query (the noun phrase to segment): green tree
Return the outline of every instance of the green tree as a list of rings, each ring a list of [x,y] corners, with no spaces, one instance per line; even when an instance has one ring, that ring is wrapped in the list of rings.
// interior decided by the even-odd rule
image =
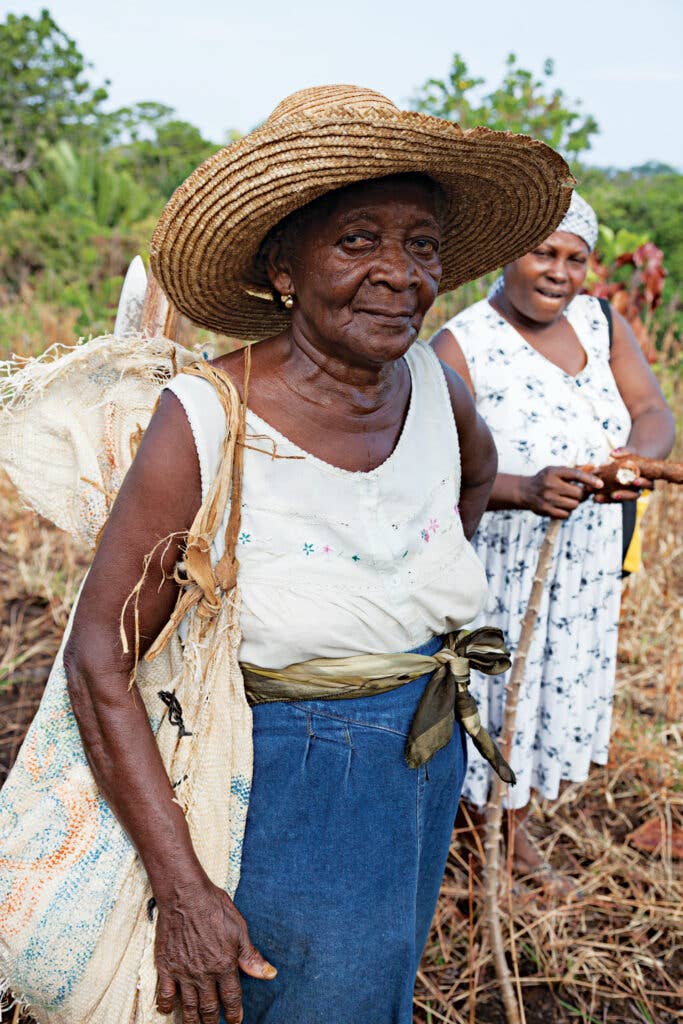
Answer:
[[[414,109],[458,122],[464,130],[483,124],[495,130],[507,130],[526,134],[543,141],[573,160],[591,147],[591,137],[599,131],[596,119],[576,109],[581,101],[569,101],[562,89],[551,87],[555,64],[549,58],[544,64],[543,75],[540,79],[518,65],[516,56],[511,53],[507,58],[502,83],[493,91],[480,95],[485,79],[472,76],[462,55],[455,53],[447,78],[443,79],[430,78],[419,90],[413,101]]]
[[[136,177],[131,169],[122,169],[116,166],[113,155],[108,150],[100,151],[91,146],[77,151],[64,139],[42,151],[39,168],[29,173],[26,182],[15,190],[15,196],[21,209],[44,215],[58,206],[66,219],[77,211],[82,216],[87,216],[97,227],[128,228],[154,212],[159,213],[164,200],[157,191],[150,191]]]
[[[76,44],[56,23],[45,8],[38,17],[8,15],[6,21],[0,24],[0,168],[15,181],[19,180],[38,163],[40,143],[53,144],[66,135],[72,143],[78,143],[97,128],[102,106],[108,95],[105,86],[93,87],[84,76],[88,65]]]
[[[118,147],[115,154],[118,166],[132,173],[135,179],[155,194],[168,198],[174,190],[192,171],[199,164],[220,148],[217,144],[204,138],[198,128],[187,122],[173,118],[174,110],[158,105],[157,117],[135,117],[135,110],[131,122],[133,130],[127,129],[131,139],[130,143]]]
[[[585,168],[580,173],[579,190],[593,206],[601,222],[605,222],[616,231],[627,230],[646,236],[662,249],[669,277],[665,291],[667,297],[675,292],[680,293],[683,282],[683,175],[663,164],[657,172],[653,164],[622,171],[605,171],[595,168]]]

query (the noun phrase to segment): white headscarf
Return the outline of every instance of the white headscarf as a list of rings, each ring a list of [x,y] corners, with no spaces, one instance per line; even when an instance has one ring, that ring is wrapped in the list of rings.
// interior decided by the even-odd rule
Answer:
[[[592,253],[598,237],[598,223],[596,215],[592,207],[575,191],[573,191],[570,204],[566,214],[555,230],[562,231],[575,234],[585,241]]]
[[[576,235],[586,242],[591,253],[595,246],[598,234],[598,224],[597,217],[593,209],[577,192],[573,191],[569,207],[564,217],[555,230],[568,232]],[[491,299],[502,290],[505,282],[501,274],[494,282],[487,293],[487,300]]]

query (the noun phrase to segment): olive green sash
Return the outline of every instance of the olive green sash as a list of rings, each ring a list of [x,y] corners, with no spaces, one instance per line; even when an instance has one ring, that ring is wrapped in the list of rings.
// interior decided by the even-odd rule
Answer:
[[[424,675],[431,674],[412,721],[405,749],[406,761],[411,768],[420,767],[451,740],[455,720],[460,721],[477,749],[504,781],[515,784],[515,776],[491,737],[481,724],[476,702],[469,692],[470,666],[489,675],[502,673],[510,667],[510,658],[500,629],[481,627],[472,631],[463,630],[446,635],[442,649],[433,655],[411,653],[363,655],[341,658],[319,658],[273,670],[242,663],[247,700],[251,704],[325,699],[329,700],[364,697],[387,692]]]

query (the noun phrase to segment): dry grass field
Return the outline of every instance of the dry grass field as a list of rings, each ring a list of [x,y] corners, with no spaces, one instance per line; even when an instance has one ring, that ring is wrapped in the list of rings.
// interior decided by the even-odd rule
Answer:
[[[673,1024],[683,1004],[683,795],[680,784],[683,747],[683,702],[680,689],[683,648],[683,491],[663,487],[654,494],[644,524],[644,570],[627,582],[623,601],[619,667],[610,764],[593,770],[587,783],[567,786],[556,804],[540,802],[534,806],[531,828],[550,860],[576,878],[582,895],[569,902],[551,902],[530,884],[503,882],[510,967],[523,1002],[526,1024],[573,1021],[588,1024]],[[0,783],[12,763],[37,704],[86,563],[83,553],[63,534],[20,507],[9,481],[0,478]],[[455,834],[432,933],[416,988],[415,1021],[420,1023],[505,1024],[482,915],[482,897],[477,858],[468,854]],[[662,373],[666,389],[681,419],[683,406],[678,345],[671,344]],[[19,1024],[18,1010],[5,1011],[1,1020]]]

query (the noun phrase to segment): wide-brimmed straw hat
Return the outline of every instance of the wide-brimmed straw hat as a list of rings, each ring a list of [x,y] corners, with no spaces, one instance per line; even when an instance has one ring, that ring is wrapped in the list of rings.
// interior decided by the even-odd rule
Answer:
[[[336,85],[301,90],[281,102],[261,127],[207,159],[177,189],[163,211],[151,243],[151,268],[177,309],[196,324],[233,337],[258,340],[286,329],[291,315],[273,298],[263,262],[255,259],[265,235],[288,214],[328,192],[353,183],[399,173],[423,173],[439,183],[448,199],[440,254],[443,267],[441,293],[506,264],[530,250],[553,231],[569,205],[573,180],[563,157],[543,143],[521,135],[479,127],[465,132],[455,123],[422,113],[402,111],[380,93],[354,86]]]

